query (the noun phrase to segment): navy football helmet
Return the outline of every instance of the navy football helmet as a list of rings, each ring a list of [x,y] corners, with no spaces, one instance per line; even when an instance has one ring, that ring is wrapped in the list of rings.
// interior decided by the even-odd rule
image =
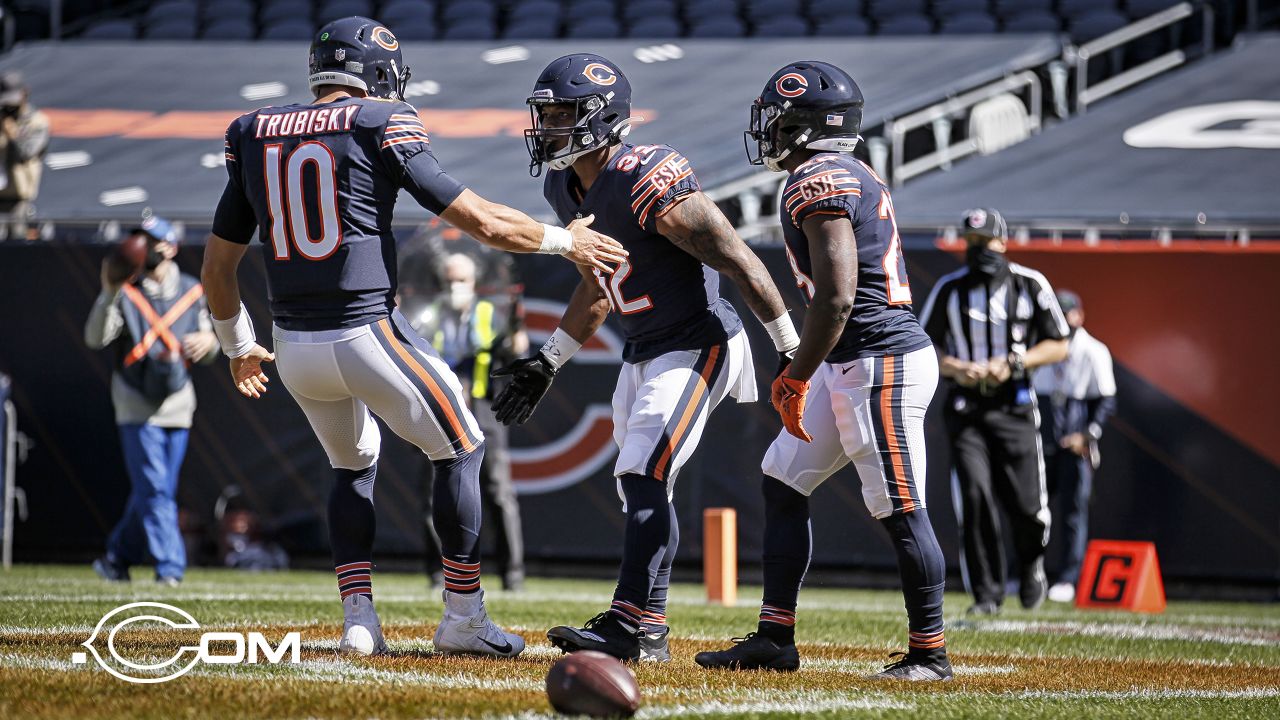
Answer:
[[[817,61],[801,61],[789,64],[773,74],[751,109],[750,127],[744,134],[747,156],[752,165],[764,165],[774,171],[782,171],[781,161],[795,151],[802,148],[851,153],[859,142],[864,100],[861,90],[849,75],[834,65]],[[757,145],[754,154],[751,146],[753,142]]]
[[[309,63],[309,85],[312,90],[322,85],[344,85],[359,88],[369,96],[387,99],[402,99],[410,74],[409,68],[404,65],[398,39],[385,27],[370,18],[354,16],[333,21],[320,28],[310,48]]]
[[[579,156],[596,149],[620,143],[630,130],[631,89],[628,80],[612,62],[595,54],[574,54],[558,58],[547,66],[537,80],[532,94],[526,101],[530,108],[532,128],[525,130],[526,145],[531,157],[530,174],[537,177],[544,163],[557,170],[568,168]],[[542,108],[556,104],[568,104],[574,107],[573,126],[544,127]]]

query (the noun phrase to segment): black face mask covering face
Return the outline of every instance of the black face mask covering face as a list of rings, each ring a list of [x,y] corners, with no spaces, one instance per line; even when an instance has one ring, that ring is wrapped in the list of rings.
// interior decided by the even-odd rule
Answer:
[[[165,259],[156,246],[154,245],[148,247],[144,263],[145,269],[149,272],[155,270]]]
[[[994,277],[1004,272],[1008,265],[1008,261],[1004,254],[995,251],[984,245],[969,245],[966,250],[966,263],[972,272],[989,277]]]

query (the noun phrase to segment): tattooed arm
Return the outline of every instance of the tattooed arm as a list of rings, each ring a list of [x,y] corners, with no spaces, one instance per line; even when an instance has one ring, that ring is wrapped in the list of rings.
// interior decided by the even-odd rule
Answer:
[[[808,381],[840,338],[853,307],[857,281],[857,260],[856,241],[849,217],[826,214],[810,216],[802,222],[802,228],[808,241],[813,270],[814,294],[805,318],[799,347],[786,373],[791,378]]]
[[[697,259],[730,278],[738,287],[755,316],[764,324],[768,325],[787,314],[787,309],[765,266],[755,254],[737,235],[733,227],[715,204],[701,192],[693,192],[656,220],[658,232]],[[780,346],[779,350],[791,350]]]

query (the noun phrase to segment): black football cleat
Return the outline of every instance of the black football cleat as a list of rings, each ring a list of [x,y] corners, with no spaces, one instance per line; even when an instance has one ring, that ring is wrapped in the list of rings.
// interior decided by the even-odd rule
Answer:
[[[1038,609],[1046,599],[1049,588],[1044,568],[1044,559],[1042,555],[1023,567],[1020,578],[1019,597],[1023,608],[1030,610]]]
[[[657,632],[643,631],[640,637],[640,653],[639,660],[643,662],[653,662],[664,663],[672,661],[669,649],[668,640],[670,630],[669,626],[663,626],[661,630]]]
[[[557,626],[549,630],[547,634],[549,640],[552,644],[566,653],[588,650],[598,651],[624,661],[633,661],[641,658],[641,631],[629,631],[612,613],[605,612],[597,615],[587,622],[584,627]]]
[[[753,632],[742,638],[733,638],[734,645],[729,650],[702,652],[695,655],[695,662],[702,667],[735,670],[754,670],[763,669],[784,672],[794,672],[800,668],[800,658],[795,644],[779,645],[765,636]]]
[[[882,671],[870,676],[874,680],[899,680],[925,682],[950,681],[953,679],[953,670],[945,653],[899,653],[890,655],[900,659],[885,666]]]
[[[130,577],[129,570],[127,566],[118,565],[108,557],[103,557],[94,560],[92,567],[96,574],[104,580],[111,582],[130,582]]]

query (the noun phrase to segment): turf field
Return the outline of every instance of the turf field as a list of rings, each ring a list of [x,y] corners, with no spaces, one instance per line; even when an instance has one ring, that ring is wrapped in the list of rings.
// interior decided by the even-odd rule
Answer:
[[[0,718],[415,718],[432,717],[541,718],[553,715],[542,691],[544,674],[557,655],[542,634],[550,625],[582,622],[607,605],[611,586],[600,581],[533,580],[522,594],[489,593],[491,616],[525,635],[530,648],[516,661],[446,658],[432,653],[430,640],[441,605],[418,575],[375,574],[375,597],[393,653],[387,657],[348,660],[334,653],[342,621],[334,580],[329,573],[245,574],[214,570],[194,570],[180,588],[162,588],[143,580],[128,586],[104,584],[86,567],[20,566],[0,577]],[[911,716],[915,718],[1124,716],[1133,717],[1279,718],[1280,714],[1280,606],[1174,602],[1163,616],[1092,613],[1054,605],[1035,613],[1008,609],[998,620],[964,623],[965,596],[948,595],[948,636],[957,681],[929,686],[875,683],[864,679],[905,643],[905,615],[897,592],[807,588],[801,598],[798,633],[804,665],[798,674],[706,672],[692,663],[692,655],[754,628],[756,588],[742,588],[743,604],[731,609],[704,607],[698,586],[677,586],[670,609],[675,663],[635,667],[645,700],[639,717],[722,718]],[[104,613],[120,605],[143,599],[182,607],[208,630],[258,631],[274,642],[292,629],[302,632],[301,664],[199,665],[183,677],[159,685],[134,685],[116,679],[92,662],[81,666],[70,661]],[[168,658],[195,633],[152,626],[120,633],[115,647],[131,660]]]

